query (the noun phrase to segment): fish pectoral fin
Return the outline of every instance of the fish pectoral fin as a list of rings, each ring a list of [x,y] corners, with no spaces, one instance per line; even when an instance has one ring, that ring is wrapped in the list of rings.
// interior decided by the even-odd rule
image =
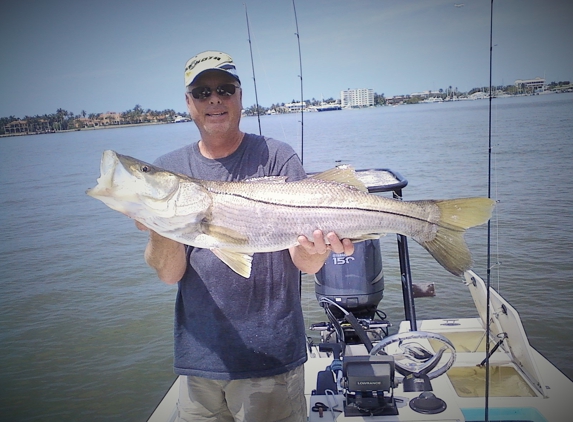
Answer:
[[[205,222],[201,224],[201,230],[203,233],[216,239],[222,243],[237,245],[244,245],[248,243],[248,237],[244,234],[230,228],[226,227],[209,224]]]
[[[340,183],[357,189],[363,192],[368,192],[367,188],[362,181],[359,180],[356,176],[355,170],[349,166],[340,166],[335,168],[319,173],[310,176],[311,178],[326,181]]]
[[[223,249],[211,249],[214,254],[234,271],[238,274],[245,278],[250,278],[252,259],[252,254],[248,254],[231,251]]]
[[[246,278],[250,277],[251,270],[252,254],[249,254],[227,250],[222,248],[213,248],[212,251],[216,256],[238,274]],[[205,222],[201,224],[201,231],[207,235],[215,239],[224,244],[240,245],[244,245],[248,243],[248,237],[240,232],[224,227],[210,224]]]

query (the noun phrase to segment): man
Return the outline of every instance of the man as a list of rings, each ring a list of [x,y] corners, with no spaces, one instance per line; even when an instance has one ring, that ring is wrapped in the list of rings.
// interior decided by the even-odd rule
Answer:
[[[182,375],[178,406],[180,421],[306,422],[306,405],[302,365],[306,360],[305,331],[298,287],[298,270],[315,274],[323,265],[330,251],[351,254],[355,248],[348,239],[340,240],[335,233],[327,233],[329,245],[325,243],[322,232],[317,230],[309,241],[304,235],[298,238],[300,245],[285,251],[254,254],[250,279],[246,279],[233,272],[209,250],[190,247],[165,238],[151,231],[145,254],[146,262],[156,270],[160,279],[169,284],[179,283],[175,309],[175,373]],[[242,107],[242,89],[231,56],[220,52],[206,51],[188,60],[185,69],[186,100],[189,112],[200,133],[199,141],[160,157],[155,163],[160,167],[201,179],[233,181],[265,176],[287,176],[290,181],[306,177],[299,159],[290,146],[276,140],[242,132],[239,127]]]

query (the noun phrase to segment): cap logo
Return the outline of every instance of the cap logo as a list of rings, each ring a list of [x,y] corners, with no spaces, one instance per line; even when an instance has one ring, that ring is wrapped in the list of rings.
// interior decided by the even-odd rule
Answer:
[[[186,64],[184,73],[185,77],[185,85],[186,87],[192,84],[196,77],[206,70],[215,70],[224,71],[230,74],[240,83],[240,80],[236,72],[236,69],[231,57],[225,53],[214,51],[206,51],[189,59]]]
[[[200,63],[209,60],[215,60],[220,61],[221,59],[220,57],[212,56],[208,56],[210,57],[205,57],[199,60],[194,60],[187,66],[186,71],[190,71],[194,68]]]

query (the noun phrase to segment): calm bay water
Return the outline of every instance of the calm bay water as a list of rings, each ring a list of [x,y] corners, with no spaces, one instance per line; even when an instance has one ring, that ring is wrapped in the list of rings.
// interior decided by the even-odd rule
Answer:
[[[172,314],[176,288],[160,283],[142,259],[147,236],[135,229],[133,222],[83,194],[99,175],[99,162],[103,149],[112,149],[147,161],[199,138],[196,127],[191,123],[76,132],[0,139],[0,222],[2,229],[0,248],[0,369],[0,419],[14,421],[145,420],[172,382]],[[573,327],[570,309],[573,298],[573,223],[572,218],[573,94],[496,99],[493,104],[493,197],[500,201],[492,223],[493,259],[492,283],[520,313],[532,345],[572,378]],[[304,114],[304,161],[308,172],[330,168],[339,160],[359,168],[392,168],[409,180],[404,199],[441,198],[487,194],[487,101],[478,101]],[[419,318],[476,316],[469,293],[461,281],[443,270],[421,247],[409,242],[414,282],[436,282],[437,296],[416,301]],[[380,306],[396,325],[403,317],[395,240],[393,235],[382,240],[386,280],[386,294]],[[286,141],[300,151],[300,115],[262,116],[261,121],[264,134]],[[487,228],[479,227],[466,235],[475,259],[475,270],[485,277]],[[325,320],[314,298],[312,278],[304,277],[303,300],[308,323]],[[257,132],[257,118],[244,118],[243,131]]]

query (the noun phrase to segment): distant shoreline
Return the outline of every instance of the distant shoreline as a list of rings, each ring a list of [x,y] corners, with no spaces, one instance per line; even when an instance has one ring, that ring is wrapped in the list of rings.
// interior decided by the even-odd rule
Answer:
[[[1,138],[8,137],[29,136],[34,135],[46,135],[58,133],[74,132],[79,131],[89,131],[120,128],[133,127],[142,126],[157,125],[170,124],[175,122],[147,122],[143,123],[126,124],[118,125],[114,125],[98,126],[81,128],[73,129],[61,130],[49,132],[37,132],[19,133],[1,134],[0,136]]]
[[[157,122],[150,122],[132,123],[116,125],[107,125],[70,129],[47,132],[22,132],[16,133],[0,134],[0,138],[36,135],[41,135],[80,131],[89,131],[107,129],[155,125],[191,122],[193,120],[183,120],[185,121]],[[547,91],[542,93],[532,94],[502,95],[492,97],[494,98],[516,98],[524,96],[534,96],[546,94],[563,93],[572,93],[571,89],[563,92],[551,92]],[[486,96],[478,98],[472,99],[465,98],[453,101],[442,101],[445,102],[455,102],[462,101],[488,99],[489,97]],[[398,105],[416,105],[414,104],[387,104],[385,105],[377,105],[373,107],[394,107]],[[256,115],[243,114],[242,117],[252,117]],[[421,101],[415,104],[420,104],[428,101]]]

